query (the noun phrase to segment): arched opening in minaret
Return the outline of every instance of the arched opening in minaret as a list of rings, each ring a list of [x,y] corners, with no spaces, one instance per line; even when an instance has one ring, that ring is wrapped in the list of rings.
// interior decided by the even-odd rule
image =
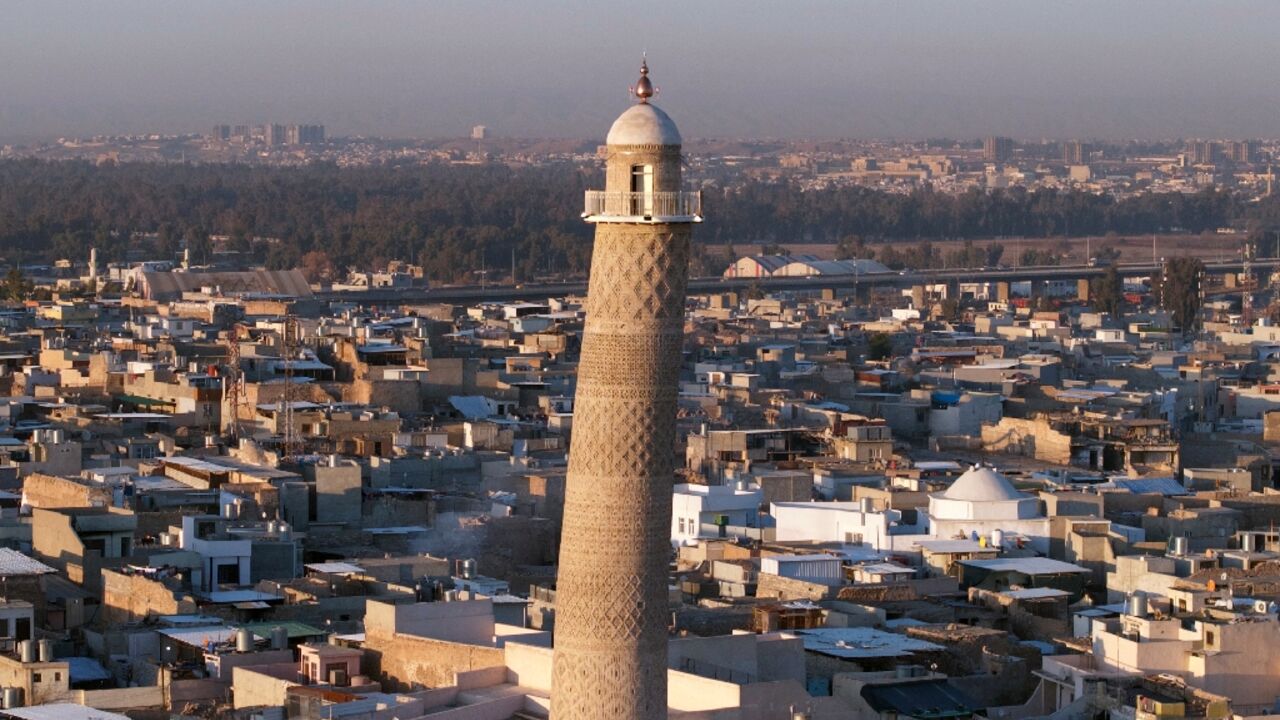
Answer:
[[[632,165],[631,182],[632,204],[632,215],[647,216],[653,216],[654,180],[654,167],[649,164]]]

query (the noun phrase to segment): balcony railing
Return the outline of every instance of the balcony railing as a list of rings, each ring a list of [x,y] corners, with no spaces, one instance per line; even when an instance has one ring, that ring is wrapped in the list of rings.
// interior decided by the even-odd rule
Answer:
[[[643,192],[620,192],[586,191],[584,218],[591,222],[608,221],[614,220],[624,222],[701,222],[701,193],[694,191]]]

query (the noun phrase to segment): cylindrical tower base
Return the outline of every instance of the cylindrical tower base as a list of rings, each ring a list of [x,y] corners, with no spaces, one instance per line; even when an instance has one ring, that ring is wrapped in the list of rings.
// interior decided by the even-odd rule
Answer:
[[[667,718],[667,594],[677,389],[683,334],[684,307],[691,227],[683,224],[603,224],[597,225],[576,398],[557,585],[552,715],[555,720],[658,720]]]

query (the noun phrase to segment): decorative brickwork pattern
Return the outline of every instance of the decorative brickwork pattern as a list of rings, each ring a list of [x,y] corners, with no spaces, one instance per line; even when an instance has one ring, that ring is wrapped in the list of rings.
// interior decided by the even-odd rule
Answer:
[[[557,587],[552,712],[554,720],[654,720],[667,718],[667,592],[677,392],[691,226],[687,225],[597,224],[575,408],[573,444],[570,452]],[[609,178],[626,177],[613,163],[660,162],[659,176],[679,178],[678,150],[664,148],[620,157],[611,153]]]

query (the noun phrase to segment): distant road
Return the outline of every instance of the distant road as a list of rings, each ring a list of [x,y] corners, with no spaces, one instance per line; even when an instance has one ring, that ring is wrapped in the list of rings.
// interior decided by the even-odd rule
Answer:
[[[738,291],[753,287],[768,291],[794,290],[849,289],[856,287],[908,287],[920,284],[934,284],[956,279],[962,282],[1015,282],[1082,279],[1102,276],[1108,267],[1072,266],[1043,266],[1000,269],[962,269],[910,271],[862,275],[819,276],[778,278],[730,278],[710,277],[692,278],[687,289],[690,295]],[[486,301],[532,301],[587,293],[587,282],[550,283],[549,284],[445,286],[428,288],[388,289],[365,291],[334,291],[317,293],[316,297],[323,300],[352,302],[366,305],[418,303],[474,303]],[[1161,265],[1149,263],[1119,263],[1116,269],[1124,276],[1144,276],[1160,270]],[[1242,263],[1238,261],[1204,263],[1209,274],[1221,274],[1241,271]],[[1255,272],[1280,267],[1280,260],[1269,259],[1253,261]]]

